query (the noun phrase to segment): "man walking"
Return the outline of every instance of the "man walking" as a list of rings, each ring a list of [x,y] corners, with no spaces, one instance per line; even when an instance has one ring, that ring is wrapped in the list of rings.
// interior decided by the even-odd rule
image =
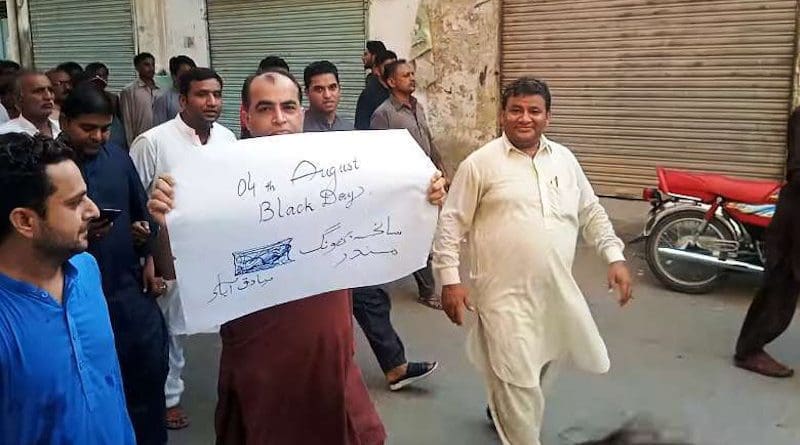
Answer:
[[[383,70],[385,66],[397,60],[397,55],[392,51],[383,51],[375,56],[372,71],[372,77],[368,76],[367,82],[364,89],[360,94],[357,103],[355,118],[355,128],[359,130],[366,130],[370,129],[370,121],[373,113],[389,96],[389,90],[383,79]]]
[[[423,108],[413,95],[416,87],[414,68],[403,59],[389,63],[383,70],[383,81],[389,87],[390,95],[372,114],[370,129],[406,129],[420,146],[433,163],[440,171],[444,171],[440,155],[433,142]],[[426,267],[414,273],[414,277],[417,283],[419,293],[418,302],[434,309],[441,309],[440,297],[435,294],[435,286],[430,261]]]
[[[180,110],[179,97],[180,97],[179,86],[179,79],[182,74],[196,67],[195,62],[187,56],[183,55],[173,57],[169,59],[169,69],[173,84],[172,87],[156,98],[153,103],[153,125],[154,127],[175,118]]]
[[[220,367],[219,392],[216,420],[217,443],[253,445],[267,444],[342,445],[368,445],[385,443],[386,433],[371,402],[354,357],[350,291],[340,290],[305,298],[262,310],[226,323],[220,331],[223,345]],[[301,88],[286,70],[274,69],[248,77],[241,91],[248,127],[254,137],[302,132]],[[149,205],[151,212],[162,224],[170,208],[173,194],[171,177],[161,177]],[[432,180],[428,200],[435,205],[444,198],[443,181],[437,176]],[[310,418],[314,423],[313,428],[308,425]]]
[[[144,52],[135,56],[133,60],[135,68],[139,77],[120,91],[120,110],[127,140],[129,147],[136,137],[153,127],[153,104],[156,98],[161,92],[154,79],[155,71],[155,60],[152,54]]]
[[[631,299],[631,279],[624,260],[623,247],[581,168],[569,149],[545,137],[544,133],[550,121],[550,91],[544,82],[530,78],[522,78],[509,84],[503,92],[501,119],[503,135],[474,152],[461,163],[451,185],[450,194],[441,214],[434,243],[433,265],[443,286],[442,295],[444,310],[452,322],[462,325],[465,310],[475,311],[479,319],[470,333],[468,344],[470,358],[484,375],[488,393],[490,411],[500,438],[505,445],[538,445],[544,405],[541,378],[549,365],[567,359],[586,371],[604,373],[610,368],[607,352],[587,305],[572,275],[572,265],[579,234],[592,245],[608,264],[608,285],[618,289],[620,305]],[[468,236],[473,294],[469,297],[459,275],[460,247],[463,236]]]
[[[0,126],[0,134],[12,133],[25,133],[32,136],[38,133],[55,139],[60,133],[59,122],[50,117],[54,109],[54,93],[52,85],[49,79],[46,75],[33,71],[21,71],[13,82],[13,92],[20,115]]]
[[[391,300],[383,285],[378,285],[353,289],[353,313],[366,336],[384,374],[391,390],[398,390],[433,373],[438,366],[438,362],[407,362],[404,346],[390,320]],[[304,71],[304,80],[308,97],[309,109],[304,116],[304,131],[345,131],[354,129],[352,123],[339,118],[336,112],[340,98],[340,89],[338,71],[334,65],[327,61],[311,63]]]
[[[784,332],[790,324],[795,312],[800,291],[800,108],[796,108],[789,118],[787,140],[787,164],[786,183],[781,190],[773,218],[766,232],[766,267],[761,286],[752,302],[745,319],[737,342],[734,363],[738,367],[770,377],[791,377],[795,371],[775,359],[763,349]]]
[[[92,256],[83,252],[88,248],[89,222],[99,216],[99,209],[87,196],[87,190],[68,147],[48,137],[15,133],[0,136],[0,246],[0,444],[109,444],[134,445],[134,435],[125,405],[123,386],[99,270]]]
[[[207,68],[193,68],[180,77],[179,84],[181,112],[173,119],[142,134],[133,143],[130,154],[145,188],[150,189],[158,175],[174,170],[181,160],[212,144],[225,144],[237,140],[232,132],[216,122],[222,111],[222,80],[216,72]],[[174,280],[174,271],[168,238],[165,232],[160,234],[155,256],[157,265],[162,276],[168,280],[166,294],[158,299],[166,320],[169,332],[169,372],[166,384],[167,428],[180,429],[189,426],[189,420],[180,403],[185,384],[181,377],[185,363],[183,344],[185,330],[180,302],[179,288]]]
[[[129,414],[135,431],[138,445],[160,445],[166,443],[164,387],[168,369],[167,333],[163,317],[155,298],[164,292],[166,285],[155,277],[153,258],[150,254],[151,239],[150,218],[146,208],[147,196],[128,153],[108,143],[114,108],[105,94],[89,83],[85,82],[76,87],[65,100],[62,110],[62,132],[59,139],[76,151],[77,162],[87,186],[88,196],[102,209],[114,209],[115,213],[102,213],[90,228],[89,251],[98,261],[121,369]]]

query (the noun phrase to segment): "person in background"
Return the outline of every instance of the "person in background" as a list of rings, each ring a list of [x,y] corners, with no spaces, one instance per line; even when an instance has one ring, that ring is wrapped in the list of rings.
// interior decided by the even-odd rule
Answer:
[[[397,60],[397,55],[392,51],[386,51],[378,54],[375,58],[373,66],[373,70],[374,76],[368,79],[367,83],[364,89],[360,94],[357,103],[355,118],[355,128],[359,130],[366,130],[370,129],[370,122],[374,111],[390,96],[389,89],[383,79],[383,70],[385,66]]]
[[[41,73],[33,71],[21,71],[16,77],[13,84],[14,95],[17,107],[20,111],[20,115],[0,126],[0,134],[16,132],[26,133],[32,135],[39,133],[52,138],[58,137],[60,130],[59,123],[50,117],[54,108],[54,94],[51,82],[47,76]]]
[[[0,211],[4,216],[0,220],[0,444],[100,444],[135,445],[135,437],[126,409],[122,380],[100,274],[94,258],[87,252],[90,222],[100,216],[98,208],[87,196],[87,189],[78,167],[72,160],[73,152],[61,143],[46,136],[13,133],[0,135]]]
[[[80,64],[76,63],[78,62],[71,61],[61,63],[54,68],[57,70],[64,71],[69,75],[70,79],[73,79],[84,71]]]
[[[0,60],[0,106],[0,125],[14,118],[18,117],[19,112],[14,103],[13,88],[13,83],[14,79],[21,68],[18,63],[8,60]]]
[[[261,73],[275,68],[284,70],[290,72],[288,63],[282,58],[278,56],[274,56],[267,56],[261,60],[256,73]],[[251,137],[246,125],[246,116],[244,106],[240,104],[240,136],[242,139]]]
[[[433,373],[438,367],[438,362],[407,362],[404,346],[391,321],[391,301],[384,285],[377,285],[353,289],[352,294],[354,315],[365,334],[388,383],[390,390],[398,390]],[[337,110],[340,98],[340,88],[337,68],[329,60],[311,63],[304,71],[304,82],[308,97],[309,107],[304,116],[304,132],[344,131],[353,130],[353,124],[337,116]]]
[[[84,75],[80,77],[81,81],[91,81],[92,84],[106,95],[111,102],[114,113],[114,118],[112,122],[110,138],[110,143],[127,151],[129,146],[125,132],[125,127],[122,121],[122,117],[119,105],[119,96],[115,93],[111,92],[107,89],[109,80],[110,72],[107,66],[100,62],[92,62],[87,65],[84,71]]]
[[[154,79],[155,71],[155,60],[152,54],[144,52],[134,56],[133,62],[139,77],[124,88],[120,93],[120,109],[127,141],[129,146],[137,136],[153,127],[153,103],[155,99],[161,92]]]
[[[774,215],[765,235],[766,266],[761,285],[748,310],[737,341],[734,362],[737,367],[766,376],[781,378],[792,377],[794,370],[776,360],[763,349],[786,330],[794,317],[800,292],[800,108],[795,108],[788,119],[787,138],[787,158],[786,181],[780,192]]]
[[[155,299],[167,289],[163,280],[156,278],[153,259],[150,251],[157,226],[152,224],[146,206],[147,196],[128,153],[108,142],[113,115],[112,105],[105,94],[89,83],[85,82],[75,87],[65,100],[61,115],[62,132],[58,139],[75,150],[77,163],[86,184],[89,198],[102,209],[113,209],[114,213],[101,210],[101,216],[90,225],[88,250],[97,261],[101,274],[104,294],[106,298],[122,374],[128,410],[136,435],[137,445],[161,445],[167,442],[167,431],[165,425],[165,398],[164,387],[168,370],[168,338],[163,316]]]
[[[54,96],[54,108],[50,117],[57,121],[59,120],[61,107],[64,101],[71,90],[73,85],[73,80],[70,76],[69,73],[62,68],[55,68],[48,71],[46,74],[50,80],[53,88]]]
[[[170,58],[169,63],[169,68],[173,83],[172,87],[155,99],[153,105],[153,127],[173,119],[177,115],[180,110],[179,97],[180,97],[179,88],[179,77],[190,70],[197,67],[194,61],[186,55],[181,55]]]
[[[460,164],[450,187],[450,195],[441,212],[433,246],[433,266],[442,285],[442,302],[447,316],[456,325],[463,325],[465,311],[475,312],[478,318],[468,337],[468,356],[484,377],[489,400],[489,411],[502,444],[539,445],[545,403],[542,380],[554,378],[553,367],[566,360],[589,372],[606,373],[610,365],[607,350],[584,297],[571,272],[579,235],[608,263],[607,280],[609,290],[617,288],[620,306],[624,305],[632,298],[632,282],[623,253],[624,247],[577,160],[568,148],[548,139],[544,134],[551,117],[551,94],[545,82],[524,76],[508,85],[502,94],[500,119],[504,134],[475,151]],[[470,296],[460,277],[461,246],[466,235],[471,250],[470,261],[473,292]]]
[[[222,110],[222,80],[216,72],[207,68],[193,68],[179,77],[180,106],[182,110],[175,118],[140,135],[131,146],[130,154],[145,189],[151,189],[160,174],[172,171],[187,157],[195,155],[205,147],[215,144],[226,144],[236,141],[235,134],[217,122]],[[169,332],[169,372],[165,388],[167,411],[166,415],[167,427],[171,429],[180,429],[189,426],[189,418],[180,403],[184,388],[182,373],[185,363],[183,343],[185,337],[180,290],[174,276],[174,265],[167,232],[163,230],[159,234],[158,245],[155,252],[156,266],[162,277],[169,280],[166,293],[158,301],[166,319]]]
[[[383,82],[390,88],[390,96],[375,111],[372,115],[370,129],[406,129],[420,146],[440,172],[444,170],[440,154],[433,141],[423,107],[413,95],[416,87],[414,67],[406,61],[401,59],[390,63],[383,68]],[[435,286],[431,266],[430,258],[426,267],[414,273],[414,277],[417,283],[419,293],[418,302],[434,309],[441,309],[440,297],[435,293]]]
[[[365,82],[368,84],[372,78],[380,75],[376,68],[376,59],[377,55],[387,51],[387,49],[382,41],[374,40],[366,41],[365,50],[362,56],[363,68],[370,71],[366,77]]]

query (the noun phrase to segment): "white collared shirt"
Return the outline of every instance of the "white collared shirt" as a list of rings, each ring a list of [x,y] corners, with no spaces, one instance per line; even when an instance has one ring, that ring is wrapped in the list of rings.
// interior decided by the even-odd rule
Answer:
[[[467,235],[469,250],[472,300],[479,318],[469,342],[470,357],[481,368],[490,365],[495,374],[504,381],[523,387],[537,386],[541,367],[549,361],[569,355],[580,368],[603,373],[609,366],[607,352],[581,292],[571,273],[579,234],[609,263],[624,260],[622,242],[615,234],[609,219],[578,162],[569,149],[542,136],[539,150],[533,157],[514,147],[504,135],[474,152],[461,163],[455,175],[440,217],[433,248],[433,267],[441,283],[447,285],[462,282],[459,273],[461,240]]]
[[[39,131],[35,125],[21,115],[16,118],[10,120],[0,125],[0,134],[15,133],[24,133],[33,136],[39,133]],[[59,122],[51,118],[48,119],[53,138],[56,139],[61,132]]]
[[[179,114],[175,118],[149,130],[138,136],[133,142],[130,149],[130,155],[146,190],[150,190],[153,180],[159,175],[166,173],[171,173],[185,156],[190,156],[196,151],[213,144],[227,143],[236,141],[236,136],[227,128],[217,123],[213,124],[207,144],[203,144],[194,130],[186,124]]]

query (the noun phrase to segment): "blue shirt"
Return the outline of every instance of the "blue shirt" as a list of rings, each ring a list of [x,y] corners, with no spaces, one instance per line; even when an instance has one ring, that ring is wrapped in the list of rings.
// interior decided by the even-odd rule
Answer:
[[[107,234],[99,240],[90,240],[88,251],[96,258],[103,278],[103,287],[106,297],[113,298],[120,292],[143,287],[140,259],[150,253],[148,248],[135,249],[130,227],[134,221],[151,221],[146,208],[147,196],[131,158],[128,153],[108,143],[102,147],[96,156],[80,161],[79,165],[87,187],[87,194],[99,208],[114,208],[122,211]],[[157,224],[149,224],[154,235]]]
[[[135,445],[134,433],[128,416],[111,325],[106,304],[101,287],[99,270],[93,257],[86,253],[75,256],[64,264],[64,286],[62,304],[58,304],[48,293],[36,287],[0,274],[0,444],[32,444]]]

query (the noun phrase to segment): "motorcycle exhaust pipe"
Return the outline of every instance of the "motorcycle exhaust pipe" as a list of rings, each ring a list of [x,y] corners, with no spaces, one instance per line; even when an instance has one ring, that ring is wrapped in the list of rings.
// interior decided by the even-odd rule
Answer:
[[[764,272],[764,267],[745,262],[734,260],[724,260],[708,255],[673,248],[659,247],[658,252],[667,256],[687,260],[687,261],[715,266],[730,270],[746,272]]]

